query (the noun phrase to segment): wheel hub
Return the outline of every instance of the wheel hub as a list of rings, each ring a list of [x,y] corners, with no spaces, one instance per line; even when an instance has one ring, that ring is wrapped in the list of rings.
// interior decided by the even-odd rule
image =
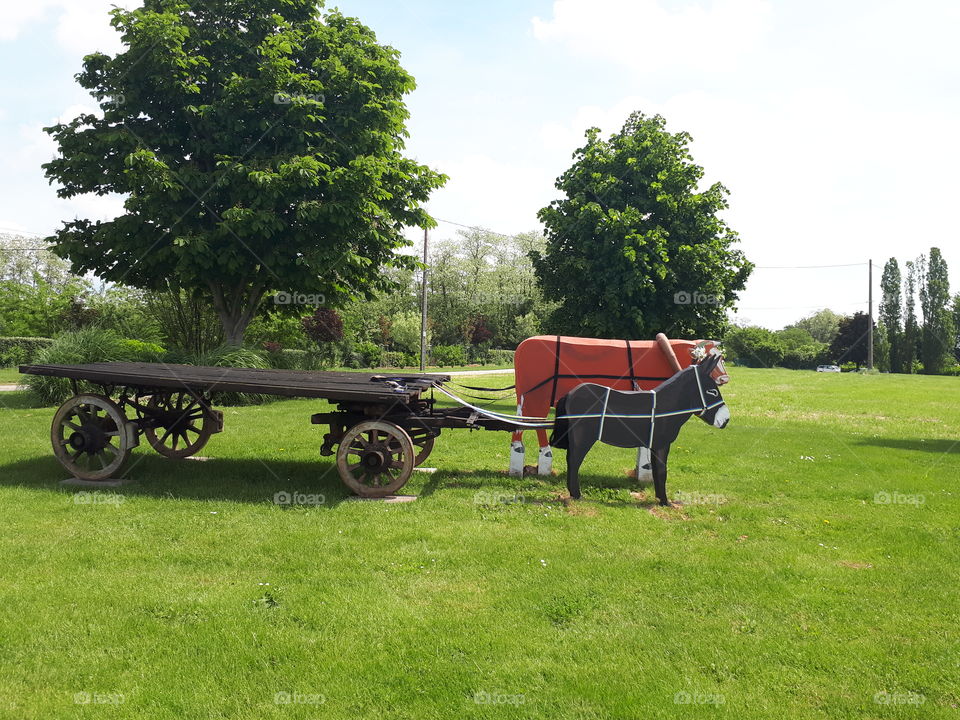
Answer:
[[[89,424],[85,424],[71,434],[68,440],[71,447],[76,451],[82,450],[91,454],[96,453],[103,449],[106,445],[106,437],[102,429],[97,426]]]
[[[378,445],[370,448],[364,452],[361,461],[365,469],[374,473],[382,472],[386,468],[389,463],[389,453],[386,452],[386,448]]]

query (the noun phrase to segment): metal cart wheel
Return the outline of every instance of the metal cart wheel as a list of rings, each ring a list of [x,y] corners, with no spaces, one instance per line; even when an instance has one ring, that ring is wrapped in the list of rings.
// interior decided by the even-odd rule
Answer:
[[[415,453],[414,446],[410,437],[404,429],[392,423],[381,421],[366,421],[352,427],[344,434],[337,452],[337,467],[342,480],[353,492],[362,497],[374,498],[392,495],[405,484],[413,472]]]
[[[51,436],[54,454],[65,469],[79,479],[91,481],[100,481],[112,478],[128,458],[131,448],[136,445],[136,428],[130,425],[120,407],[105,395],[83,394],[70,398],[59,408],[52,423]]]
[[[160,454],[170,458],[181,459],[194,455],[204,447],[213,433],[212,420],[194,395],[188,392],[180,391],[164,394],[157,394],[150,397],[145,415],[156,420],[156,426],[146,426],[144,433],[150,446]]]

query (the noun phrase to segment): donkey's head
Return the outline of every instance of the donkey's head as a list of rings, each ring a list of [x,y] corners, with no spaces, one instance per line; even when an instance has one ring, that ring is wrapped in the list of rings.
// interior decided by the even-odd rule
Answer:
[[[720,392],[719,387],[722,383],[717,379],[721,376],[728,379],[722,365],[722,357],[719,348],[715,346],[694,366],[700,403],[703,409],[698,415],[701,419],[717,428],[724,428],[730,420],[730,413]]]

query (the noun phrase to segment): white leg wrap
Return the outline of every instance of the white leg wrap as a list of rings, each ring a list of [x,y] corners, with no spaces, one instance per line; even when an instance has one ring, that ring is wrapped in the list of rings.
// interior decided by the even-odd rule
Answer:
[[[509,472],[510,476],[522,476],[523,472],[525,456],[524,446],[522,441],[514,441],[511,445]]]
[[[538,460],[538,475],[550,475],[552,468],[552,448],[549,446],[540,448]]]
[[[652,462],[651,453],[649,449],[644,447],[639,447],[637,457],[637,480],[641,483],[653,483]]]

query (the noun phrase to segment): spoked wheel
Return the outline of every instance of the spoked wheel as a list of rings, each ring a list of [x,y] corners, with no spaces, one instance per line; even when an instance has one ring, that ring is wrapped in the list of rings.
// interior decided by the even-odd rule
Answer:
[[[119,406],[106,396],[92,394],[76,395],[66,401],[57,412],[52,423],[51,436],[54,454],[63,466],[77,478],[90,481],[98,481],[110,479],[117,473],[127,459],[131,448],[135,443],[127,427],[127,420]]]
[[[367,421],[350,428],[343,436],[337,452],[337,466],[342,480],[353,492],[362,497],[376,498],[393,494],[405,484],[413,471],[415,454],[414,445],[405,429],[388,422],[378,421]]]
[[[415,453],[414,462],[414,467],[419,467],[428,457],[434,448],[435,437],[427,428],[419,427],[406,429],[413,444]]]
[[[167,394],[152,395],[147,405],[147,417],[155,419],[155,426],[146,426],[144,433],[151,447],[162,455],[171,458],[180,459],[192,456],[201,450],[207,443],[212,433],[211,420],[198,399],[190,393],[181,391]]]

